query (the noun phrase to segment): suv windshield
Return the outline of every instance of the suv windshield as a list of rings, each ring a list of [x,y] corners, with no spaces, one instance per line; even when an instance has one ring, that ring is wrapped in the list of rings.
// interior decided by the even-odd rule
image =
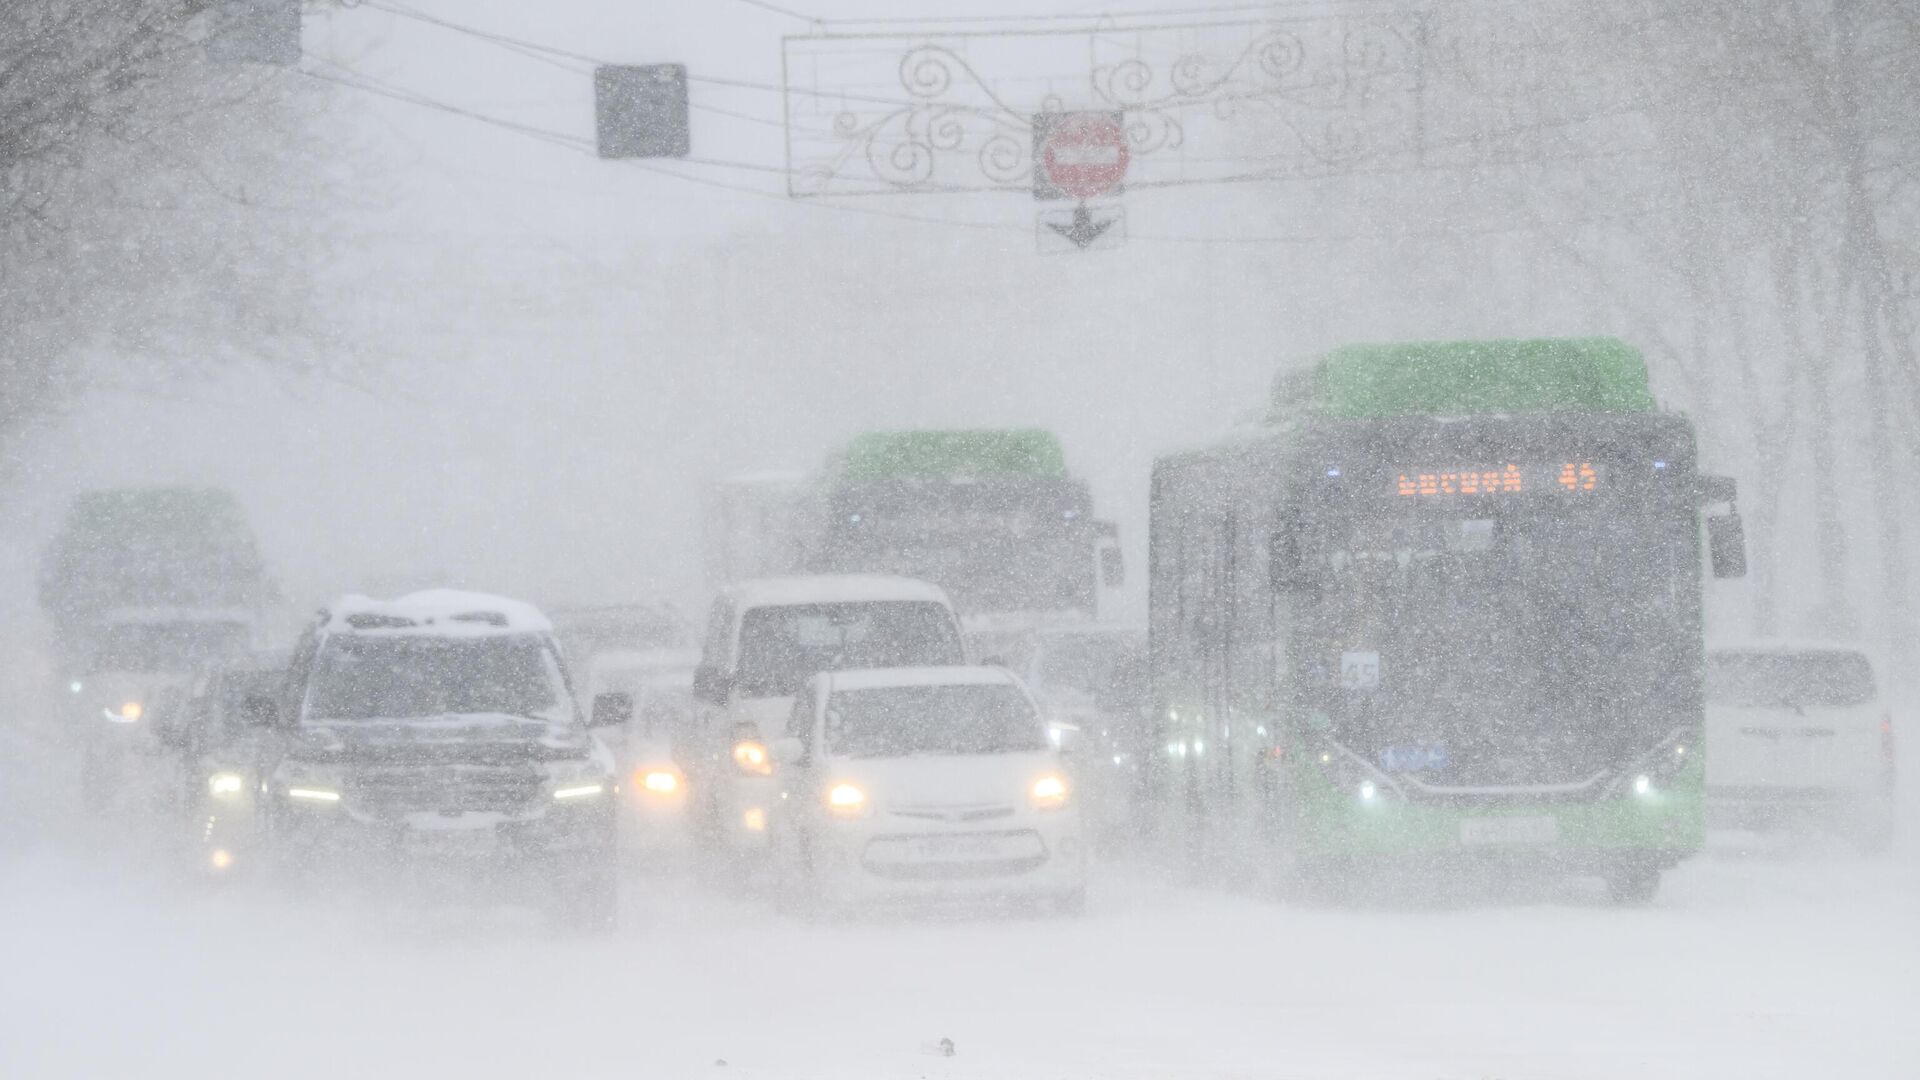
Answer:
[[[853,757],[887,757],[920,754],[981,754],[1038,751],[1049,747],[1044,728],[1030,703],[1016,688],[1005,683],[892,687],[835,692],[828,700],[824,735],[831,754]]]
[[[566,719],[566,689],[553,655],[540,638],[531,636],[491,636],[466,638],[341,636],[330,639],[316,661],[305,714],[316,719],[392,719],[480,713],[498,713],[557,721]]]
[[[774,606],[749,609],[742,618],[736,685],[743,697],[795,696],[808,678],[822,671],[959,664],[965,659],[952,616],[944,606],[933,602],[879,601],[869,602]]]
[[[1709,655],[1706,673],[1706,692],[1709,703],[1747,708],[1852,707],[1870,702],[1875,693],[1871,663],[1862,654],[1835,651],[1794,653],[1724,652]]]

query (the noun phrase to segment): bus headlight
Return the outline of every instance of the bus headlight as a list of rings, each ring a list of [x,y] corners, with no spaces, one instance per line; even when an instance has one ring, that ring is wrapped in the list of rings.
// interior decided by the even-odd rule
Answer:
[[[600,783],[586,783],[554,788],[552,799],[559,801],[575,801],[597,797],[605,792],[606,786]]]
[[[219,798],[233,798],[241,794],[244,789],[245,781],[242,775],[232,772],[219,772],[211,775],[208,780],[209,792],[212,796]]]
[[[1355,755],[1337,746],[1326,746],[1318,752],[1309,754],[1308,758],[1315,763],[1320,773],[1335,790],[1364,805],[1379,805],[1401,795],[1390,778]]]
[[[1673,781],[1691,768],[1697,769],[1695,748],[1698,744],[1693,732],[1679,731],[1672,735],[1655,750],[1625,765],[1609,786],[1608,793],[1614,797],[1658,798],[1673,787]]]
[[[144,705],[138,700],[127,700],[117,707],[104,710],[104,717],[111,722],[120,723],[136,723],[144,716]]]

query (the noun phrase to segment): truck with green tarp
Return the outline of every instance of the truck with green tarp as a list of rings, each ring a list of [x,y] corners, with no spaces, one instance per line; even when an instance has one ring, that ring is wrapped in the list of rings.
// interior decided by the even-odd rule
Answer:
[[[815,474],[763,473],[724,482],[709,506],[707,536],[709,566],[717,582],[776,573],[891,573],[933,581],[946,589],[962,613],[974,619],[1010,615],[1096,615],[1103,592],[1119,586],[1123,571],[1115,526],[1096,517],[1088,484],[1069,472],[1061,442],[1050,432],[1033,429],[871,431],[852,438]]]
[[[1162,457],[1152,475],[1149,616],[1156,733],[1145,798],[1159,836],[1198,859],[1255,858],[1303,886],[1364,883],[1373,872],[1465,862],[1521,863],[1599,875],[1623,903],[1651,897],[1663,871],[1700,847],[1703,832],[1702,545],[1716,577],[1745,572],[1732,481],[1699,471],[1692,422],[1656,406],[1642,355],[1621,340],[1594,338],[1388,344],[1338,348],[1278,380],[1267,421],[1206,448]]]
[[[52,627],[68,729],[80,751],[83,794],[89,806],[144,805],[170,796],[166,750],[179,735],[180,709],[193,676],[213,662],[251,649],[268,592],[263,565],[244,511],[229,492],[209,488],[153,487],[90,491],[76,497],[39,567],[39,599]]]

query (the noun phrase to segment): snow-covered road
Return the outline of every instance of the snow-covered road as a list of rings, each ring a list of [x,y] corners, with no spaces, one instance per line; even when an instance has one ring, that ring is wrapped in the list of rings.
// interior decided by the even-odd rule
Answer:
[[[1140,865],[1106,870],[1086,919],[887,919],[821,926],[771,914],[763,904],[709,892],[681,875],[634,879],[624,930],[607,942],[555,938],[523,912],[455,909],[380,918],[241,892],[209,894],[122,850],[69,838],[0,855],[0,1076],[521,1077],[1113,1078],[1312,1077],[1505,1078],[1912,1077],[1920,1068],[1920,873],[1909,858],[1873,861],[1793,850],[1742,855],[1728,846],[1679,870],[1651,910],[1612,910],[1582,887],[1475,901],[1327,911],[1165,884]],[[952,1058],[929,1052],[941,1038],[953,1040]]]

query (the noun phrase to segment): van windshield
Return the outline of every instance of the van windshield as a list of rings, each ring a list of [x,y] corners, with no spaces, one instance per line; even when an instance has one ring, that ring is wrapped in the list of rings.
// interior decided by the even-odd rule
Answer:
[[[1791,653],[1759,652],[1717,652],[1707,658],[1706,695],[1709,703],[1734,707],[1757,708],[1852,707],[1870,702],[1876,694],[1871,666],[1865,655],[1843,651]]]
[[[945,606],[928,601],[878,601],[757,607],[744,612],[741,623],[739,657],[735,675],[736,690],[744,697],[795,696],[808,678],[820,672],[845,669],[957,665],[965,661],[954,617]]]
[[[552,654],[540,638],[529,636],[492,636],[461,638],[339,636],[329,641],[316,659],[305,714],[316,719],[351,720],[436,717],[454,714],[506,714],[558,722],[567,719],[565,686]]]
[[[1029,701],[1014,686],[1003,684],[901,686],[834,692],[826,707],[825,737],[830,754],[852,757],[891,757],[918,754],[966,755],[1040,751],[1049,747],[1044,728]]]

